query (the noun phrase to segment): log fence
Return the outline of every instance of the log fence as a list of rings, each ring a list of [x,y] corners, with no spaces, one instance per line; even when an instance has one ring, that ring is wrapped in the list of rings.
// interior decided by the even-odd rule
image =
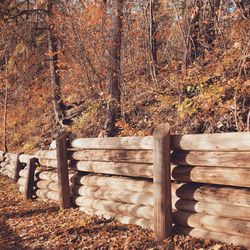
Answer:
[[[7,175],[18,182],[19,188],[26,198],[36,197],[58,202],[62,209],[75,205],[82,211],[91,215],[103,216],[107,218],[113,217],[122,223],[129,224],[136,224],[153,230],[155,234],[155,239],[161,241],[170,236],[171,232],[175,232],[202,238],[209,238],[250,248],[250,132],[234,133],[187,135],[169,135],[169,125],[164,124],[157,127],[153,136],[139,137],[93,138],[78,138],[67,142],[65,136],[60,136],[50,144],[50,150],[41,150],[32,155],[4,153],[0,150],[0,173]]]

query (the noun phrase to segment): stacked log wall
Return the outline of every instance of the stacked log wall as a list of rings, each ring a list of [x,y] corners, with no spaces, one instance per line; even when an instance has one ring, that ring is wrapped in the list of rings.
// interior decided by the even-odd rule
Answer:
[[[220,134],[171,136],[171,185],[173,224],[173,229],[177,232],[203,238],[210,238],[250,248],[250,132],[244,133],[226,133]],[[88,139],[82,138],[70,141],[67,158],[70,170],[71,192],[73,202],[83,211],[92,215],[103,216],[107,218],[114,217],[120,222],[128,224],[136,224],[154,230],[154,174],[154,163],[153,136],[141,137],[99,138]],[[39,198],[59,201],[58,178],[56,169],[57,165],[57,159],[55,147],[56,143],[52,141],[51,150],[39,151],[35,154],[41,164],[49,169],[37,170],[35,174],[35,193]],[[11,156],[0,152],[1,172],[11,161]],[[25,168],[20,171],[19,185],[21,190],[26,177]]]

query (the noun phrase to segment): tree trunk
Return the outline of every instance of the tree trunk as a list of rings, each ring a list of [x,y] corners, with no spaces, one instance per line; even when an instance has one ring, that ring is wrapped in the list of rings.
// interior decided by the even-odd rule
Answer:
[[[53,105],[56,123],[60,126],[63,126],[63,120],[64,116],[62,108],[63,104],[61,97],[61,88],[59,71],[58,62],[58,57],[57,40],[54,32],[54,28],[52,23],[53,13],[54,2],[53,0],[49,0],[47,4],[48,16],[48,47],[50,55],[49,54],[50,60],[50,65],[51,83],[53,90]]]
[[[107,104],[108,113],[108,117],[106,123],[107,136],[113,136],[117,133],[116,122],[121,116],[121,92],[120,88],[121,74],[121,54],[122,32],[122,16],[123,0],[113,0],[112,13],[113,26],[112,39],[112,46],[110,50],[109,67],[110,75],[108,92],[110,96],[110,99]]]
[[[4,107],[3,124],[3,141],[4,151],[6,152],[8,151],[7,142],[7,109],[8,93],[8,89],[7,72],[8,72],[7,67],[7,59],[5,56],[5,61],[6,75],[5,92]]]
[[[200,44],[199,39],[200,30],[199,27],[200,18],[201,10],[203,3],[201,0],[195,0],[188,8],[186,15],[185,27],[184,29],[186,33],[185,35],[186,43],[185,41],[186,46],[186,50],[184,56],[184,67],[186,68],[191,65],[194,61],[199,55]]]
[[[209,3],[210,7],[207,19],[208,19],[207,25],[206,23],[205,26],[205,32],[204,36],[205,38],[206,44],[210,50],[212,47],[212,45],[216,38],[216,34],[217,18],[217,12],[219,9],[221,4],[221,0],[210,0]]]
[[[157,85],[157,74],[156,67],[155,67],[157,64],[157,51],[156,32],[157,28],[156,19],[156,15],[157,9],[156,4],[157,6],[156,0],[149,0],[149,34],[150,60],[150,71],[152,79],[153,80],[155,85]]]
[[[5,93],[4,108],[3,124],[3,139],[4,151],[6,152],[8,151],[7,144],[7,108],[8,92],[8,85],[6,81],[5,89]]]

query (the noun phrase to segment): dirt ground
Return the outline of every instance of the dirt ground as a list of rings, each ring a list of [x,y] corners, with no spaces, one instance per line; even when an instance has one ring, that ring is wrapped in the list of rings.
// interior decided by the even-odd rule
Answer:
[[[12,183],[10,179],[6,177],[0,176],[0,250],[9,249],[13,249],[17,250],[22,249],[181,249],[208,249],[221,250],[242,249],[244,248],[228,246],[209,240],[204,240],[176,235],[164,243],[160,244],[153,239],[153,234],[150,230],[146,230],[134,225],[123,225],[111,220],[106,220],[102,218],[90,217],[76,209],[59,210],[56,204],[34,200],[35,201],[24,201],[21,193],[19,193],[17,185]]]

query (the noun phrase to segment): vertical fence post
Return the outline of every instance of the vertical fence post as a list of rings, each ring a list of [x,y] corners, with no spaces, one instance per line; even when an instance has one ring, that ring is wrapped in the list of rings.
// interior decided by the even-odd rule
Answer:
[[[68,169],[67,144],[66,135],[62,134],[63,135],[58,136],[56,140],[56,146],[57,164],[58,178],[59,196],[60,208],[62,209],[69,208],[70,206],[70,197],[69,176]]]
[[[171,177],[170,154],[170,124],[161,124],[156,127],[153,136],[154,145],[153,148],[154,178],[154,229],[155,239],[158,241],[163,241],[171,235],[172,223],[172,208],[171,185]]]
[[[15,163],[14,170],[13,182],[16,183],[18,182],[19,177],[19,173],[22,168],[22,163],[21,163],[19,158],[20,154],[18,153],[16,157]]]
[[[30,158],[27,164],[27,180],[25,185],[24,194],[24,198],[25,200],[32,199],[33,194],[33,190],[35,181],[35,174],[36,162],[36,158]]]

